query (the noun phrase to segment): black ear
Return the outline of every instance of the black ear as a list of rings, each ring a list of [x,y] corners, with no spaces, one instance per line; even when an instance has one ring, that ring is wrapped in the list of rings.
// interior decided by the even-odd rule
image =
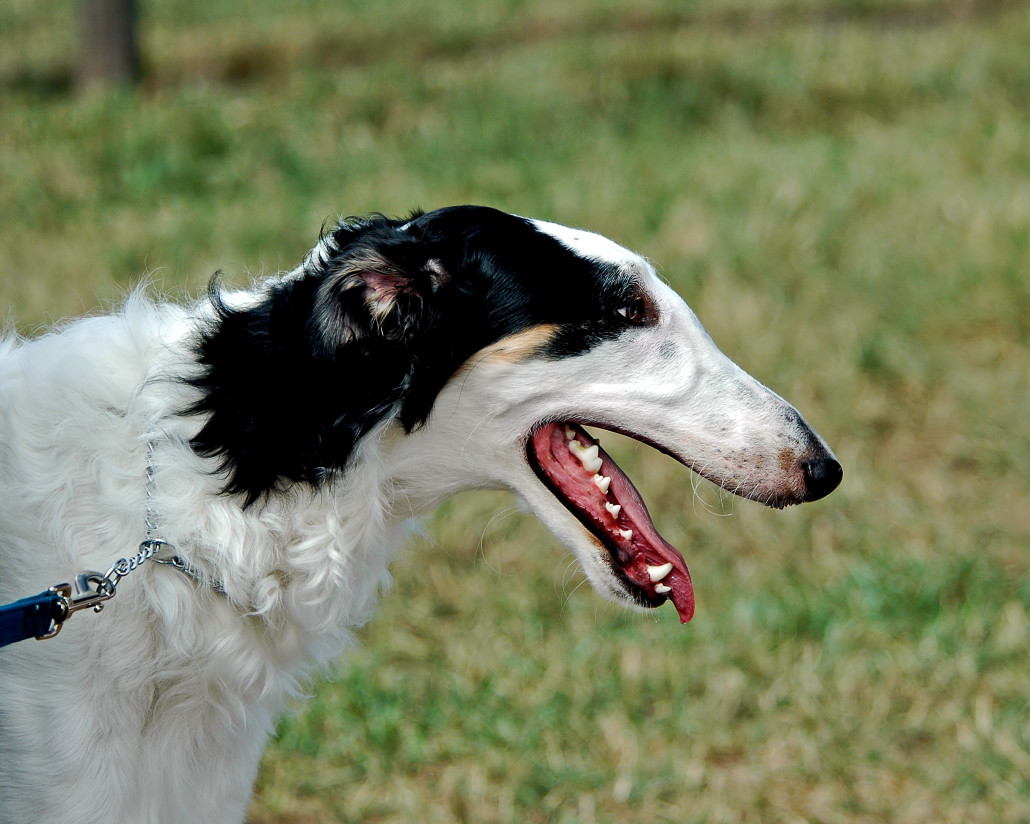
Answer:
[[[408,344],[431,326],[438,315],[436,293],[450,278],[439,261],[434,259],[418,262],[405,255],[398,255],[408,260],[398,261],[375,249],[361,249],[343,253],[335,260],[316,292],[311,319],[313,337],[321,344],[324,354],[332,354],[340,347],[356,341],[375,339]]]

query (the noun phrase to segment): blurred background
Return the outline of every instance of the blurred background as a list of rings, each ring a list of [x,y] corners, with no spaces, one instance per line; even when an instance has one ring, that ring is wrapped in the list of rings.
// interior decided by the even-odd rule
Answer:
[[[504,494],[464,495],[431,516],[394,569],[396,584],[356,648],[282,724],[264,760],[250,815],[251,824],[335,822],[1016,822],[1030,821],[1030,556],[1030,357],[1030,11],[1025,3],[936,0],[727,0],[441,0],[437,3],[297,0],[140,0],[127,82],[110,84],[82,52],[86,0],[5,0],[0,6],[0,300],[12,328],[31,336],[52,320],[112,305],[141,278],[178,299],[201,292],[216,269],[239,282],[296,265],[328,218],[472,202],[599,231],[653,259],[732,359],[796,404],[835,449],[846,470],[842,488],[825,501],[781,513],[726,497],[669,460],[631,442],[604,440],[641,488],[663,533],[686,554],[698,594],[697,618],[682,628],[670,606],[648,616],[621,612],[585,587],[569,555]]]

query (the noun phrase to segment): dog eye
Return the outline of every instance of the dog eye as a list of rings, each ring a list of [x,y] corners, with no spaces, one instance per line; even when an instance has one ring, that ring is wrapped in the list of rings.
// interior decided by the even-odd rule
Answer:
[[[618,314],[631,324],[640,325],[645,324],[653,320],[653,313],[650,307],[643,299],[638,297],[629,300],[616,310]]]

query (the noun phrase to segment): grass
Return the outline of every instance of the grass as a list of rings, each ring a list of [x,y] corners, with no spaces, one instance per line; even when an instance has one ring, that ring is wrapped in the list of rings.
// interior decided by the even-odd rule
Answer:
[[[216,268],[239,280],[293,265],[329,216],[475,201],[601,231],[655,259],[730,356],[795,403],[834,446],[845,467],[845,485],[827,501],[781,514],[724,498],[667,459],[620,440],[611,448],[640,485],[664,534],[686,552],[698,591],[698,615],[690,625],[622,613],[590,593],[553,539],[501,494],[465,495],[434,513],[395,570],[396,585],[355,649],[286,720],[264,760],[250,817],[253,824],[325,822],[1021,822],[1030,820],[1030,620],[1030,427],[1030,62],[1030,16],[1020,4],[764,2],[749,6],[707,2],[439,2],[431,15],[420,3],[149,2],[143,5],[147,79],[141,91],[79,97],[70,93],[74,3],[10,0],[0,8],[0,292],[20,331],[112,301],[143,274],[174,294],[199,291]]]

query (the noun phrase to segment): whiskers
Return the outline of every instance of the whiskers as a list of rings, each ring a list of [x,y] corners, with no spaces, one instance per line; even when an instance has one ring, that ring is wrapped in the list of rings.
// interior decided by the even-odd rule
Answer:
[[[573,596],[587,581],[578,561],[573,555],[566,553],[564,566],[561,571],[561,580],[560,589],[557,581],[559,565],[555,565],[555,592],[559,595],[561,603],[561,614],[564,616]]]
[[[503,410],[501,407],[482,416],[472,429],[468,432],[462,445],[459,455],[459,459],[464,457],[465,451],[471,441],[480,427],[496,418]]]
[[[697,515],[699,507],[707,514],[719,517],[728,517],[733,514],[733,490],[728,490],[725,485],[719,485],[707,480],[704,476],[704,472],[708,465],[705,464],[695,468],[690,477],[692,497],[692,510]],[[715,490],[718,499],[714,502],[706,500],[701,490]]]
[[[500,577],[504,577],[506,575],[498,562],[492,563],[488,557],[487,553],[488,535],[495,523],[498,523],[519,512],[519,507],[515,506],[509,506],[497,511],[482,529],[477,549],[477,555],[481,556],[485,565],[493,572]]]

